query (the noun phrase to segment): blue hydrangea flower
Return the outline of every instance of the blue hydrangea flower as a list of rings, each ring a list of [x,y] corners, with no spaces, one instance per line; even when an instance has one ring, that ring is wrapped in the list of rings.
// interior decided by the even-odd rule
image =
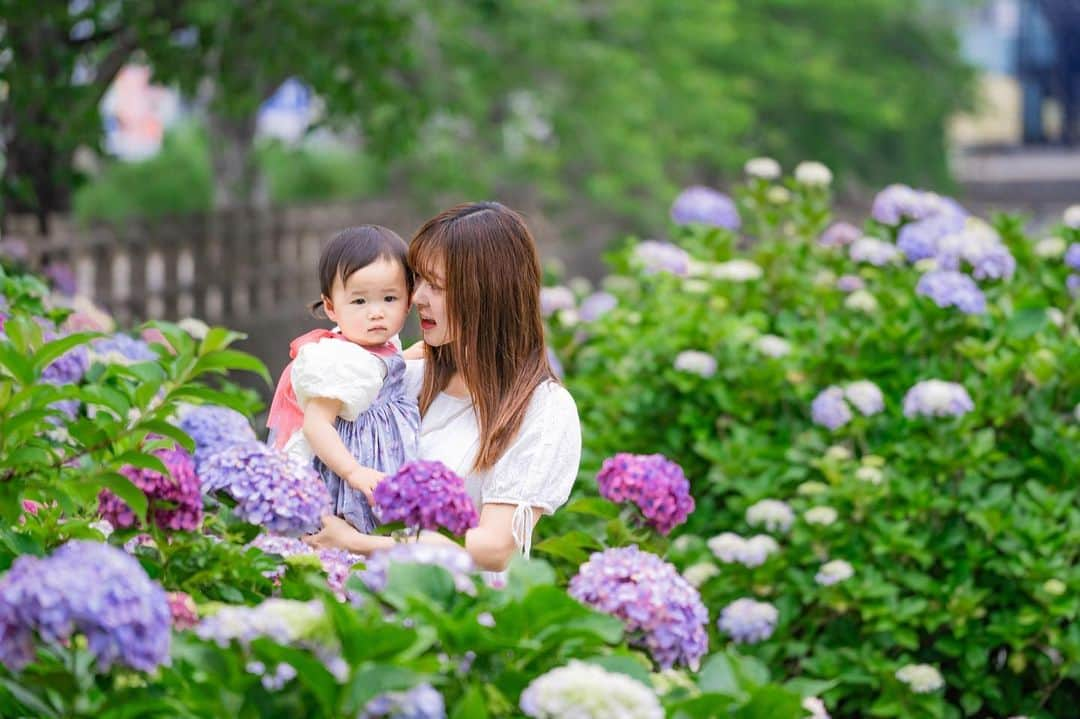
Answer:
[[[932,215],[917,221],[906,224],[900,229],[897,239],[897,247],[902,251],[909,262],[913,262],[937,256],[939,243],[944,237],[962,230],[965,225],[965,218],[961,215],[950,213]]]
[[[330,507],[330,499],[328,490],[311,465],[302,463],[277,450],[257,441],[249,441],[232,445],[212,455],[203,462],[199,470],[204,492],[211,493],[221,491],[232,497],[238,503],[233,511],[244,521],[263,526],[271,531],[287,535],[296,535],[317,531],[321,526],[321,514]]]
[[[679,574],[675,567],[653,554],[641,551],[634,545],[594,553],[569,583],[568,592],[577,600],[602,612],[618,617],[624,624],[632,644],[645,647],[659,666],[666,669],[680,662],[696,670],[708,647],[708,637],[705,629],[708,613],[697,590]]]
[[[197,471],[208,457],[225,448],[238,443],[256,440],[256,435],[248,419],[238,411],[226,407],[214,405],[201,405],[191,407],[180,416],[178,426],[193,439],[196,446],[194,455]]]
[[[734,203],[726,194],[704,186],[691,186],[682,191],[675,200],[671,209],[672,220],[678,225],[698,224],[732,230],[737,230],[742,223]]]
[[[736,643],[756,643],[768,639],[774,632],[779,616],[777,608],[771,604],[747,598],[741,598],[731,603],[724,608],[718,621],[719,629],[732,637]]]
[[[94,655],[98,672],[106,672],[116,663],[141,671],[150,671],[166,661],[169,654],[171,615],[165,590],[149,578],[139,562],[119,549],[103,543],[73,540],[60,547],[49,557],[20,556],[0,582],[0,660],[11,670],[18,671],[35,658],[33,639],[35,635],[44,643],[62,650],[76,633],[85,636],[90,653]]]
[[[832,431],[850,422],[854,415],[844,398],[844,390],[836,386],[830,386],[819,393],[812,402],[811,407],[812,419],[814,423],[825,427]]]
[[[983,314],[986,310],[986,299],[982,292],[971,278],[959,272],[951,270],[933,270],[924,274],[917,283],[916,293],[930,298],[940,308],[955,307],[966,314]]]
[[[84,376],[90,365],[89,353],[85,345],[78,345],[65,353],[44,368],[41,377],[42,382],[59,386],[78,383]],[[46,341],[52,341],[58,338],[47,332],[45,336]]]
[[[1076,272],[1080,272],[1080,242],[1076,243],[1072,243],[1066,251],[1064,260],[1067,267]]]
[[[583,300],[578,310],[578,314],[580,319],[585,322],[590,322],[594,321],[610,311],[617,306],[617,300],[614,295],[604,291],[599,291],[591,294]]]
[[[903,401],[903,409],[905,416],[912,418],[917,416],[936,417],[958,417],[974,410],[974,403],[965,388],[961,384],[934,379],[920,381],[908,390]]]
[[[441,694],[428,683],[422,683],[406,691],[384,693],[371,700],[365,707],[359,719],[445,719],[446,713],[444,700]]]
[[[672,243],[653,240],[647,240],[638,244],[633,250],[633,261],[644,269],[645,274],[654,274],[662,272],[667,272],[679,276],[686,276],[690,270],[690,256],[685,250]]]
[[[131,362],[154,361],[158,359],[157,353],[143,340],[133,338],[123,333],[117,333],[94,341],[91,346],[95,355],[105,358],[115,355]]]

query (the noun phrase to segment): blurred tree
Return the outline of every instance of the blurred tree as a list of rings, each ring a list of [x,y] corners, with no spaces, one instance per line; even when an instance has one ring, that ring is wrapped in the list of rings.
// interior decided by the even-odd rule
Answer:
[[[736,172],[754,154],[771,154],[790,166],[804,158],[826,161],[843,181],[948,183],[944,126],[949,115],[967,102],[970,75],[960,59],[957,42],[945,15],[905,0],[756,0],[752,3],[729,0],[612,0],[608,2],[506,0],[498,3],[474,0],[430,6],[417,26],[422,77],[434,111],[421,132],[422,141],[406,163],[410,187],[458,187],[475,194],[498,194],[509,185],[527,182],[552,204],[578,197],[643,221],[682,184],[693,181],[716,182]]]

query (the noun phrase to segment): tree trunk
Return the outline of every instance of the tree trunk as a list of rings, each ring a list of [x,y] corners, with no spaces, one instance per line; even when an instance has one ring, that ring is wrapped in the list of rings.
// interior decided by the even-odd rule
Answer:
[[[238,119],[215,112],[211,104],[207,112],[207,123],[214,180],[214,207],[219,208],[235,206],[266,206],[269,202],[268,189],[257,164],[254,147],[256,116]]]

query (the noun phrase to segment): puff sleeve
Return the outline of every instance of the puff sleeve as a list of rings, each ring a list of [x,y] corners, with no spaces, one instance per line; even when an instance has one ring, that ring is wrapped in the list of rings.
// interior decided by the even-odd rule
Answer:
[[[323,339],[300,347],[292,366],[291,377],[299,406],[303,409],[308,401],[318,397],[336,399],[343,403],[339,416],[348,421],[352,421],[372,404],[381,389],[386,372],[385,365],[376,355],[353,343],[335,339]]]
[[[544,514],[551,514],[568,499],[579,470],[581,451],[581,430],[576,404],[567,390],[555,382],[546,382],[536,389],[517,437],[486,477],[482,489],[482,503],[516,504],[512,522],[512,528],[515,540],[525,556],[530,554],[534,507],[539,507]]]

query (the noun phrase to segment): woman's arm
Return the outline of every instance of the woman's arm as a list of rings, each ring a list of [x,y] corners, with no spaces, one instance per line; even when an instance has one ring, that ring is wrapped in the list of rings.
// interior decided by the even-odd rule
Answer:
[[[374,507],[373,489],[382,479],[384,475],[376,470],[360,465],[341,440],[334,425],[336,418],[341,410],[342,402],[331,398],[317,397],[308,401],[305,406],[303,432],[314,453],[336,474],[341,477],[353,488],[363,492],[369,503]]]
[[[481,511],[478,526],[467,531],[465,537],[465,548],[480,569],[490,571],[503,571],[519,548],[512,532],[512,521],[516,507],[509,504],[485,504]],[[388,536],[369,535],[361,533],[339,517],[323,516],[323,530],[303,540],[315,548],[339,548],[356,554],[367,555],[374,551],[394,546],[395,540]],[[455,544],[452,540],[436,532],[422,532],[419,541],[436,544]],[[541,514],[540,507],[533,507],[533,516],[532,531]]]

